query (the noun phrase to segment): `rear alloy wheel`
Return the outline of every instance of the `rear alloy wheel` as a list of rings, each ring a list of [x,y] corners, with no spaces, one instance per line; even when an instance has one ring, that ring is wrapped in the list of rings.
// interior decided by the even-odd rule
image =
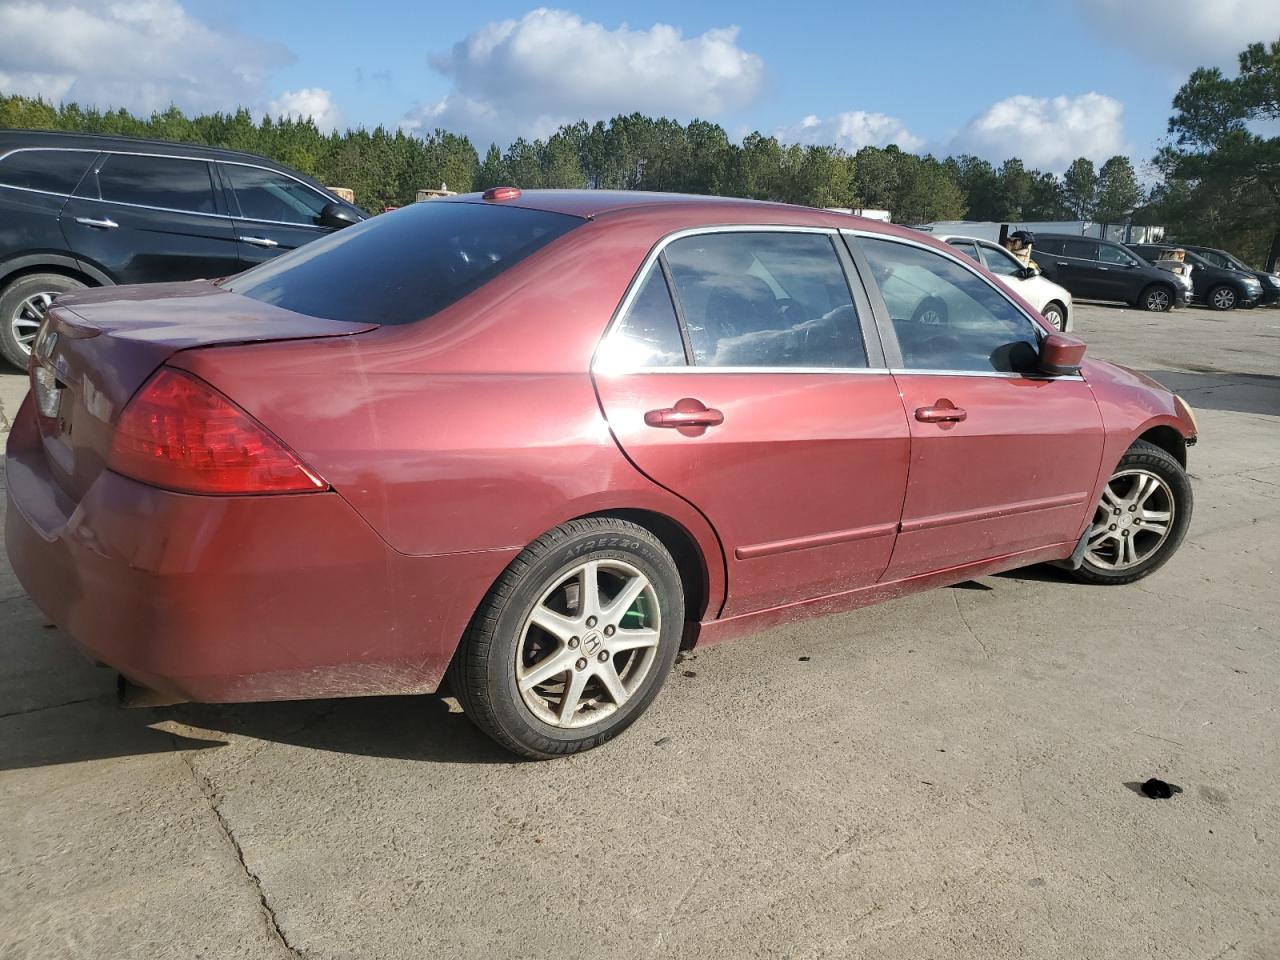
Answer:
[[[650,532],[630,522],[613,518],[590,518],[563,524],[531,545],[509,566],[482,605],[451,666],[451,684],[464,710],[481,729],[513,752],[540,759],[581,751],[608,741],[632,723],[656,696],[677,654],[684,621],[683,591],[676,567],[665,547]]]
[[[1193,501],[1190,483],[1183,467],[1167,451],[1140,440],[1124,456],[1104,488],[1086,537],[1086,546],[1082,566],[1074,572],[1078,578],[1090,583],[1113,584],[1129,583],[1147,576],[1166,562],[1178,548],[1188,527]]]
[[[1140,300],[1141,307],[1150,312],[1167,312],[1172,309],[1174,297],[1170,288],[1160,285],[1154,285],[1144,291]]]
[[[1064,330],[1065,318],[1065,313],[1063,308],[1058,302],[1051,302],[1047,304],[1042,312],[1042,316],[1055,328],[1060,331]]]
[[[82,288],[86,285],[72,278],[58,274],[33,274],[19,278],[0,294],[0,353],[17,367],[25,368],[37,333],[54,299],[61,293]]]
[[[1229,286],[1224,285],[1213,288],[1209,293],[1208,300],[1209,304],[1214,310],[1227,311],[1234,309],[1237,304],[1237,295],[1234,289]]]

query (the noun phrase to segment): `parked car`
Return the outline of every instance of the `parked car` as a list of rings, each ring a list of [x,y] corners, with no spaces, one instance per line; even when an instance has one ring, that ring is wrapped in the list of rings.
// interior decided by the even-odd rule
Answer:
[[[1049,323],[1061,331],[1070,332],[1073,328],[1071,312],[1072,298],[1069,291],[1044,277],[1038,267],[1025,265],[1010,253],[997,244],[976,238],[943,234],[933,235],[983,265],[1003,283],[1036,308]]]
[[[1185,250],[1185,262],[1191,264],[1192,302],[1204,304],[1215,310],[1227,311],[1239,306],[1255,306],[1262,298],[1262,285],[1253,275],[1231,268],[1219,267],[1196,253],[1176,245],[1152,244],[1130,244],[1129,249],[1138,255],[1150,261],[1161,259],[1165,252],[1180,249]]]
[[[0,352],[12,363],[25,367],[36,332],[51,301],[61,293],[85,287],[217,277],[235,273],[366,217],[360,210],[297,171],[250,154],[170,142],[3,129],[0,133]]]
[[[1262,290],[1261,304],[1272,305],[1280,302],[1280,278],[1277,274],[1253,269],[1230,253],[1219,249],[1195,245],[1182,245],[1182,249],[1192,252],[1217,267],[1236,270],[1251,276],[1257,280]]]
[[[1127,584],[1159,569],[1182,542],[1193,506],[1184,460],[1197,431],[1189,406],[1143,375],[1084,356],[1084,343],[1052,329],[1032,306],[952,248],[903,227],[786,205],[660,194],[499,189],[404,207],[226,280],[83,291],[55,303],[35,343],[30,390],[8,438],[6,542],[14,571],[38,607],[93,657],[165,696],[217,702],[435,691],[445,675],[470,718],[505,747],[531,757],[551,757],[598,745],[620,732],[652,702],[681,648],[1033,563],[1060,562],[1089,584]],[[925,299],[942,300],[946,311],[921,316]]]
[[[1107,301],[1118,301],[1150,311],[1163,312],[1188,303],[1192,288],[1191,281],[1159,269],[1117,243],[1102,239],[1069,235],[1037,233],[1032,256],[1046,277],[1070,291],[1074,297]]]

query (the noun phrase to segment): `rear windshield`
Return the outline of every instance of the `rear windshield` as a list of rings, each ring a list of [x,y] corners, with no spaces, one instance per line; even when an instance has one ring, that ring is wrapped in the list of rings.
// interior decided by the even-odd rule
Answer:
[[[440,311],[584,221],[567,215],[480,203],[424,201],[338,231],[223,282],[227,290],[303,314],[329,319],[386,325],[411,323]]]

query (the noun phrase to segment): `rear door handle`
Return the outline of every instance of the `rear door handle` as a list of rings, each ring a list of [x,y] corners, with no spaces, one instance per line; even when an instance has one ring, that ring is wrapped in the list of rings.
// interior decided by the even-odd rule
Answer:
[[[1063,262],[1057,262],[1054,264],[1058,267],[1067,267],[1069,263]]]
[[[278,242],[268,238],[247,236],[242,236],[240,239],[244,242],[257,246],[267,248],[273,248],[278,246]]]
[[[955,422],[964,421],[967,417],[967,411],[956,407],[949,401],[944,399],[938,401],[933,405],[921,407],[915,410],[915,417],[918,421],[930,423]]]
[[[87,226],[104,229],[110,229],[117,228],[118,224],[112,220],[106,218],[102,219],[98,219],[86,217],[75,217],[77,223]]]
[[[682,401],[675,407],[647,411],[644,416],[645,423],[651,427],[670,428],[720,426],[724,421],[724,415],[720,410],[705,408],[699,403],[696,409],[687,401]]]

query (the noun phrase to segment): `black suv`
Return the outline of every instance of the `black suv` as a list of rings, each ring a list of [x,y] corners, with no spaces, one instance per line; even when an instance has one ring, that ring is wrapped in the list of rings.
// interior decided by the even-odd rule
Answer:
[[[1192,266],[1191,277],[1193,288],[1192,297],[1195,302],[1204,304],[1216,310],[1231,310],[1238,306],[1254,306],[1262,297],[1262,285],[1251,273],[1247,274],[1232,268],[1226,268],[1215,265],[1187,248],[1166,244],[1132,244],[1128,247],[1140,256],[1151,261],[1162,259],[1164,253],[1176,249],[1186,250],[1185,261]]]
[[[1187,303],[1191,290],[1189,282],[1154,266],[1116,242],[1097,238],[1036,232],[1032,255],[1044,275],[1065,288],[1076,298],[1123,302],[1151,311],[1162,312]]]
[[[0,352],[12,362],[25,367],[31,344],[48,305],[58,293],[86,286],[195,279],[233,274],[367,216],[303,174],[257,156],[226,150],[159,141],[0,129]]]
[[[1181,245],[1182,249],[1195,253],[1205,260],[1217,267],[1236,270],[1254,277],[1261,286],[1263,295],[1260,303],[1268,305],[1280,303],[1280,278],[1277,274],[1253,269],[1233,255],[1223,250],[1196,245]]]

